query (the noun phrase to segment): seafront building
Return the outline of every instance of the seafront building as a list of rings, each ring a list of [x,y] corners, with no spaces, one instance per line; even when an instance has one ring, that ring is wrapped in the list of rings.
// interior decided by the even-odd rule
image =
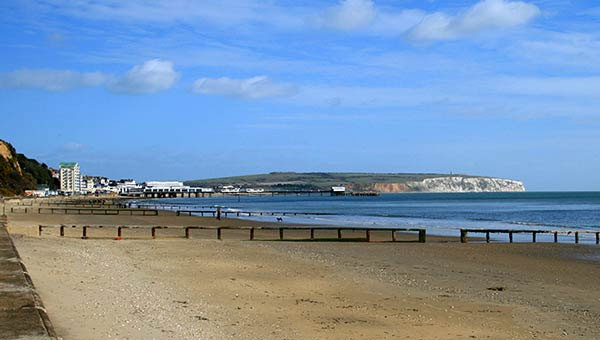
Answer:
[[[81,193],[81,187],[82,181],[79,164],[75,162],[60,162],[60,192],[67,194],[77,194]]]

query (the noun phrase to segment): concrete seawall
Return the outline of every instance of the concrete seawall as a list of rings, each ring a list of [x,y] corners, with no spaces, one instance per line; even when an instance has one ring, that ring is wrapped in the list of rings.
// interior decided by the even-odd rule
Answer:
[[[57,338],[55,332],[27,271],[6,229],[6,217],[0,217],[0,339],[11,340],[48,340]]]

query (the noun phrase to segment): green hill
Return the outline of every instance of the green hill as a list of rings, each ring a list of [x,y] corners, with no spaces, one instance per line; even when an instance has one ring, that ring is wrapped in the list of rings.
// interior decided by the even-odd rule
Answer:
[[[328,190],[331,186],[344,185],[353,190],[372,190],[375,183],[390,184],[394,184],[412,182],[418,182],[428,178],[450,177],[458,175],[422,173],[327,173],[323,172],[307,173],[285,172],[273,172],[268,174],[262,174],[187,181],[185,185],[215,187],[223,185],[229,185],[249,187],[259,187],[267,189],[290,190],[312,190],[317,189],[324,190]],[[465,175],[459,175],[457,176],[473,177]]]
[[[45,186],[51,189],[57,189],[59,184],[58,180],[52,177],[51,173],[46,164],[40,163],[34,159],[30,159],[22,154],[18,154],[13,146],[7,142],[0,140],[0,196],[22,195],[25,190],[35,189],[39,186]]]

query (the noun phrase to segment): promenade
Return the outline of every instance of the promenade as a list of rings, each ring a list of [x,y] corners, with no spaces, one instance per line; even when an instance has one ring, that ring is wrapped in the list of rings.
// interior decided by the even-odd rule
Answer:
[[[6,218],[0,217],[0,339],[10,340],[15,339],[25,340],[27,339],[36,340],[55,339],[55,334],[38,295],[20,258],[6,229]]]

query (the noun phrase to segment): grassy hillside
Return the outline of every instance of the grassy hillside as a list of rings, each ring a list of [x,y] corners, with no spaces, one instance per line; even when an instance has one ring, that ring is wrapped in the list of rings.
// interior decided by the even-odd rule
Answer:
[[[356,190],[368,190],[371,184],[376,183],[405,183],[411,181],[420,181],[427,178],[451,176],[447,174],[411,173],[397,173],[393,174],[379,173],[306,173],[284,172],[272,172],[274,173],[219,178],[199,180],[187,181],[186,185],[215,187],[221,185],[232,185],[250,187],[257,187],[286,190],[301,189],[328,189],[332,186],[340,185],[344,185]]]

